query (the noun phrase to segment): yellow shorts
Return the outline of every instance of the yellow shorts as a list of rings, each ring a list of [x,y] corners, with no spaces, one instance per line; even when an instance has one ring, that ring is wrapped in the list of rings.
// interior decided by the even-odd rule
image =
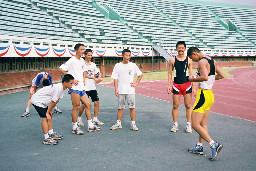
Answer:
[[[205,113],[206,110],[210,110],[210,109],[214,102],[214,96],[212,92],[212,90],[206,90],[198,89],[197,94],[196,100],[194,104],[193,109],[192,111],[200,113]]]

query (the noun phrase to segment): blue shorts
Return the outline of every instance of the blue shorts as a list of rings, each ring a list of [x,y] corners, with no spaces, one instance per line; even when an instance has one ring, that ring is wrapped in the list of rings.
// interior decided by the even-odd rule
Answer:
[[[80,96],[84,96],[86,93],[86,91],[84,90],[82,91],[70,89],[68,92],[69,95],[72,91],[73,92],[80,95]]]

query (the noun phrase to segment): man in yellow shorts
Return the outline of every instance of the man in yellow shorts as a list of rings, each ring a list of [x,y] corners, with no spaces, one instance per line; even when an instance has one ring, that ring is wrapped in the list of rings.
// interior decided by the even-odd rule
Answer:
[[[210,136],[208,132],[207,122],[209,117],[210,109],[214,102],[214,96],[212,92],[212,88],[215,81],[224,78],[224,75],[222,71],[218,66],[216,62],[211,58],[204,55],[197,47],[192,47],[188,50],[187,54],[192,60],[198,62],[198,73],[196,77],[190,76],[189,79],[192,82],[199,82],[199,88],[197,94],[196,100],[193,107],[191,116],[192,122],[192,127],[199,135],[199,140],[195,147],[188,149],[189,152],[203,155],[203,141],[206,140],[209,144],[212,151],[212,156],[208,159],[214,160],[222,149],[223,145],[214,141]],[[217,75],[214,75],[216,71]]]

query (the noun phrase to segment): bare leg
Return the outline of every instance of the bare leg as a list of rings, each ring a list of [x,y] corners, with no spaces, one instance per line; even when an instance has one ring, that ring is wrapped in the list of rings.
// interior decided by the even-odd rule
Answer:
[[[202,122],[204,118],[207,118],[206,113],[202,113],[194,112],[193,110],[192,114],[191,119],[192,117],[192,127],[201,137],[202,138],[208,142],[208,143],[212,141],[212,140],[209,134],[207,129],[206,129],[201,125],[201,121]]]
[[[99,101],[94,101],[94,117],[98,117],[99,109]]]
[[[29,98],[27,102],[27,107],[25,108],[30,108],[32,104],[31,102],[31,98],[34,93],[35,95],[36,90],[35,92],[35,89],[31,88],[30,91]]]
[[[184,97],[184,103],[186,108],[186,112],[187,122],[191,122],[191,118],[192,108],[191,102],[192,100],[192,94],[185,94]]]
[[[49,129],[48,128],[48,123],[47,118],[42,118],[42,129],[44,134],[47,134]]]
[[[79,109],[79,117],[81,117],[83,112],[85,108],[85,105],[83,104],[79,107],[78,111]]]
[[[52,129],[53,129],[52,126],[52,117],[51,119],[47,119],[48,125],[48,131]]]
[[[32,104],[30,99],[32,98],[30,96],[27,103],[27,107],[25,108],[30,108]]]
[[[72,122],[75,123],[77,122],[77,112],[79,107],[80,101],[80,95],[73,92],[72,91],[70,95],[71,95],[72,106],[73,104],[72,113]]]
[[[135,121],[136,119],[136,115],[135,108],[130,108],[130,113],[131,121]]]
[[[123,115],[123,107],[122,109],[118,109],[117,118],[117,120],[121,120]]]
[[[205,114],[202,121],[201,122],[201,126],[206,130],[207,130],[208,133],[208,128],[207,123],[209,116],[210,111],[208,110],[206,110]],[[204,139],[200,136],[199,137],[199,142],[202,143],[203,143]]]
[[[91,120],[91,106],[92,106],[90,101],[86,93],[85,95],[81,97],[81,101],[82,101],[84,105],[85,103],[85,108],[86,106],[85,111],[85,112],[87,119],[87,120]]]
[[[180,99],[180,97],[182,96],[178,95],[173,94],[173,105],[172,112],[173,120],[174,122],[178,122],[178,110]]]

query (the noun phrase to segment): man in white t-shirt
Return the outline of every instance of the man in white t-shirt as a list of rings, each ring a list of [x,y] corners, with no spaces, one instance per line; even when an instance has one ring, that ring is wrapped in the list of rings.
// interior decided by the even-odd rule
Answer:
[[[138,131],[138,129],[135,123],[136,116],[135,107],[135,88],[139,83],[143,76],[142,73],[138,67],[135,63],[129,62],[131,57],[131,51],[125,48],[122,52],[123,61],[119,63],[116,64],[113,70],[111,78],[114,78],[115,94],[118,98],[118,108],[117,119],[117,123],[109,129],[114,130],[122,128],[121,124],[121,120],[123,113],[123,109],[125,106],[125,102],[127,101],[130,110],[131,122],[132,120],[130,129],[134,131]],[[134,74],[138,76],[137,80],[135,82],[134,79]]]
[[[103,125],[105,124],[98,119],[99,105],[99,99],[95,84],[95,82],[98,83],[102,81],[100,74],[100,70],[97,67],[95,63],[91,62],[92,58],[92,53],[93,53],[91,49],[86,49],[84,53],[85,57],[86,70],[86,74],[94,78],[96,79],[94,79],[86,78],[85,85],[85,89],[86,93],[91,99],[94,104],[94,113],[93,122],[97,125]],[[84,126],[81,116],[85,108],[85,113],[89,112],[87,108],[86,109],[84,104],[82,104],[79,109],[78,126]]]
[[[56,140],[60,140],[64,137],[63,136],[58,134],[55,132],[53,132],[52,123],[52,119],[53,113],[52,111],[61,98],[63,98],[65,89],[71,89],[73,84],[74,78],[71,74],[67,74],[62,78],[62,83],[46,86],[41,89],[34,94],[31,98],[31,102],[32,104],[35,108],[39,115],[42,119],[42,128],[44,135],[44,137],[43,144],[50,145],[55,145],[59,142]]]
[[[77,120],[77,112],[80,105],[80,101],[84,104],[85,104],[88,109],[89,113],[88,111],[86,114],[88,122],[88,132],[99,131],[99,128],[95,125],[93,123],[91,119],[91,111],[90,113],[91,108],[91,104],[89,99],[85,91],[85,84],[84,73],[87,78],[86,71],[85,73],[86,66],[83,58],[82,58],[85,49],[83,44],[77,43],[74,48],[76,53],[77,54],[73,57],[72,57],[65,63],[60,66],[60,71],[63,75],[70,74],[74,77],[74,83],[72,87],[69,91],[70,96],[71,94],[72,106],[73,104],[72,113],[72,133],[78,135],[82,135],[85,133],[78,127]],[[92,77],[87,76],[90,78]]]

